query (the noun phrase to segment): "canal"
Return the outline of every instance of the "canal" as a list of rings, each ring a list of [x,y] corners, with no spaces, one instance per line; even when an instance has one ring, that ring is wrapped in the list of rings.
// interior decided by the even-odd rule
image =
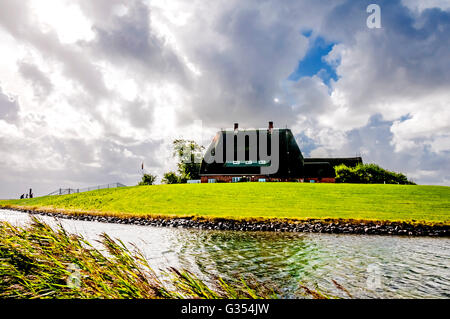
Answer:
[[[344,292],[336,288],[333,280],[347,289],[353,297],[362,298],[450,298],[450,238],[442,238],[358,235],[303,233],[255,232],[221,231],[127,225],[53,218],[44,216],[38,218],[54,226],[59,223],[69,232],[81,235],[95,245],[101,233],[105,232],[112,237],[121,239],[125,243],[134,243],[139,247],[155,271],[159,272],[169,267],[183,268],[193,272],[203,279],[209,279],[213,275],[218,275],[230,280],[236,280],[242,277],[252,276],[263,282],[278,286],[285,298],[298,297],[299,282],[335,296],[346,297]],[[0,221],[7,221],[15,225],[23,226],[30,222],[29,214],[14,211],[0,210]]]

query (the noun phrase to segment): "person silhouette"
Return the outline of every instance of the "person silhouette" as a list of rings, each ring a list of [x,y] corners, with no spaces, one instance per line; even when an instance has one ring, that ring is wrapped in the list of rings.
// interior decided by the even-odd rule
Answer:
[[[20,199],[23,199],[24,198],[24,194],[23,193],[20,197]]]
[[[32,190],[30,187],[29,194],[29,198],[33,198],[33,195]]]

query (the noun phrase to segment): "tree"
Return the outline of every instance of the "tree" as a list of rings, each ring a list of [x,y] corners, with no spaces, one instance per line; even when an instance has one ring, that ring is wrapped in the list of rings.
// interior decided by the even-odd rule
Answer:
[[[348,167],[345,165],[341,165],[335,166],[336,180],[337,183],[355,183],[378,184],[397,184],[412,185],[416,184],[408,180],[404,174],[394,172],[386,170],[375,164],[359,164],[354,167]]]
[[[187,180],[192,179],[200,179],[200,170],[202,158],[204,147],[198,145],[195,141],[189,140],[178,139],[173,141],[173,145],[174,149],[173,156],[177,158],[178,162],[177,167],[178,167],[179,179],[181,183],[186,183]]]
[[[142,180],[140,181],[138,185],[142,186],[143,185],[153,185],[156,180],[157,176],[155,175],[149,174],[145,174],[142,176]]]
[[[170,172],[165,173],[163,179],[162,178],[162,183],[167,184],[176,184],[180,183],[180,177],[174,172],[170,171]]]
[[[336,180],[337,183],[358,183],[359,179],[356,173],[351,167],[347,167],[347,166],[343,164],[341,165],[335,166],[335,170]]]

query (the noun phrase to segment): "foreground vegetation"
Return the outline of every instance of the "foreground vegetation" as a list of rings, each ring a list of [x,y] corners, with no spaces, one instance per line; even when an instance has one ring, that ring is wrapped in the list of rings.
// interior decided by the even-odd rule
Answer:
[[[450,225],[450,187],[436,186],[396,185],[280,183],[234,183],[230,184],[188,184],[141,186],[101,190],[61,196],[51,196],[19,200],[0,201],[0,207],[10,207],[59,211],[72,214],[84,213],[122,217],[188,217],[210,219],[225,218],[237,220],[242,219],[290,219],[301,220],[316,219],[380,221],[392,221],[414,223]]]
[[[0,298],[112,298],[116,299],[131,298],[204,298],[208,299],[225,298],[278,298],[279,296],[275,289],[253,281],[243,280],[238,284],[229,283],[220,278],[213,278],[212,283],[208,284],[187,271],[179,271],[173,268],[168,269],[164,278],[158,278],[138,249],[129,250],[122,242],[113,240],[106,234],[101,235],[102,251],[93,247],[89,242],[79,236],[69,234],[60,226],[54,229],[34,217],[29,227],[15,227],[5,222],[0,222]],[[324,298],[328,296],[300,285],[300,294],[315,298]]]

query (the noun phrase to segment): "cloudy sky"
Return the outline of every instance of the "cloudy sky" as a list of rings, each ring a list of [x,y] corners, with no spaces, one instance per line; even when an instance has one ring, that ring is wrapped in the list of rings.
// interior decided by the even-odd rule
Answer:
[[[364,161],[377,163],[386,168],[402,172],[418,183],[450,185],[450,0],[293,0],[213,0],[94,0],[0,0],[0,198],[16,197],[32,186],[36,195],[43,195],[61,187],[79,187],[115,182],[133,185],[138,183],[142,161],[147,171],[160,175],[176,166],[171,157],[171,141],[176,138],[193,138],[206,145],[217,129],[232,127],[234,121],[242,127],[265,127],[270,119],[279,127],[287,126],[292,129],[305,156],[353,156],[361,153]],[[380,4],[382,29],[368,29],[366,7],[372,3]]]

